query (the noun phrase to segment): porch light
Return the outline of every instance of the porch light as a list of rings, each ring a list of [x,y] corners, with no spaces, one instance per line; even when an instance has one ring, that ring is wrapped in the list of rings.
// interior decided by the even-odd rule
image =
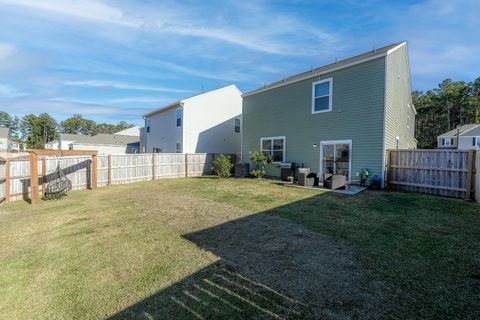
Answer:
[[[314,148],[318,147],[318,146],[317,142],[314,142],[313,146]]]

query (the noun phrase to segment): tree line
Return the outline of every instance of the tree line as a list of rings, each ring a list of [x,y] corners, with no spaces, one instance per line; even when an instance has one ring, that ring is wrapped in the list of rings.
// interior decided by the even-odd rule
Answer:
[[[437,136],[441,134],[465,124],[476,124],[480,123],[480,77],[471,82],[459,81],[457,82],[447,79],[440,83],[437,88],[425,92],[417,91],[413,91],[413,102],[417,110],[415,134],[418,141],[417,147],[428,149],[437,147]]]
[[[22,117],[17,116],[13,116],[4,111],[0,111],[0,127],[9,127],[12,138],[20,142],[25,147],[31,149],[39,149],[44,148],[45,143],[57,139],[59,133],[94,135],[102,133],[111,134],[135,126],[124,121],[121,121],[116,124],[104,123],[96,123],[95,121],[85,118],[81,115],[77,114],[58,123],[52,116],[47,113],[43,113],[38,115],[33,114],[29,114]]]

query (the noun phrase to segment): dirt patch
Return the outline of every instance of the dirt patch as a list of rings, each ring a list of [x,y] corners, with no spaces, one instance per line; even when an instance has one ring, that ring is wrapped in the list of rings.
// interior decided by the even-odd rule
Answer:
[[[383,286],[370,281],[366,270],[361,269],[356,259],[354,250],[328,237],[311,232],[302,227],[278,217],[260,214],[233,221],[198,232],[184,236],[203,249],[210,251],[221,258],[226,267],[247,278],[295,301],[292,305],[303,318],[327,318],[331,319],[368,318],[383,318],[387,310],[385,306]],[[291,314],[284,314],[288,319]]]

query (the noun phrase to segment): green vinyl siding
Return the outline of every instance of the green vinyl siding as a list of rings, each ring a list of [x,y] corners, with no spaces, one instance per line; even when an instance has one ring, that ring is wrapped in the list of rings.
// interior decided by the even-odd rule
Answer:
[[[399,137],[398,149],[411,149],[416,148],[416,143],[414,138],[415,116],[412,106],[412,100],[410,82],[410,74],[409,70],[407,46],[405,45],[387,55],[387,65],[386,76],[387,80],[386,103],[385,140],[385,149],[393,149],[397,148],[396,138]]]
[[[313,172],[320,172],[320,142],[335,140],[352,140],[352,170],[351,177],[353,182],[358,181],[356,173],[367,167],[373,175],[381,176],[383,168],[383,143],[385,92],[385,58],[381,57],[370,61],[312,78],[244,97],[243,102],[244,133],[243,140],[242,156],[244,161],[248,163],[251,152],[259,150],[261,137],[286,136],[286,162],[294,162],[311,168]],[[333,78],[333,91],[332,112],[312,114],[312,83],[329,77]],[[267,174],[273,176],[279,176],[280,171],[277,164],[271,164],[267,170]]]

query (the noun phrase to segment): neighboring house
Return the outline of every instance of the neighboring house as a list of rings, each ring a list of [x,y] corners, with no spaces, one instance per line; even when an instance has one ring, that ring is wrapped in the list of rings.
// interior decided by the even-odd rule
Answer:
[[[12,139],[10,139],[9,146],[9,150],[12,152],[19,152],[20,150],[20,144],[19,142]]]
[[[330,173],[346,175],[352,183],[358,182],[360,173],[366,167],[372,176],[376,175],[384,181],[387,149],[399,148],[404,149],[416,148],[414,129],[416,111],[412,103],[407,43],[394,44],[287,78],[250,92],[243,94],[243,131],[242,160],[248,163],[252,151],[261,150],[271,155],[274,161],[267,169],[267,175],[280,177],[280,163],[294,163],[298,166],[310,167],[323,180],[325,174]]]
[[[116,154],[139,153],[140,141],[139,143],[140,138],[137,136],[129,136],[117,134],[99,134],[94,136],[67,134],[60,133],[58,139],[50,142],[45,145],[45,149],[68,150],[95,150],[99,151],[99,154]]]
[[[141,127],[139,126],[133,126],[135,127],[128,128],[124,130],[115,133],[113,134],[118,135],[135,136],[140,137],[140,133]]]
[[[146,152],[145,145],[145,128],[143,127],[141,127],[139,131],[140,133],[140,153],[144,153]]]
[[[9,151],[9,128],[4,127],[0,127],[0,152],[5,152]]]
[[[438,148],[445,149],[458,149],[462,150],[475,149],[480,149],[480,124],[467,124],[454,129],[449,131],[437,137]]]
[[[185,153],[240,153],[241,145],[241,121],[242,101],[241,92],[234,84],[226,87],[212,91],[179,101],[144,115],[145,122],[143,143],[146,152]]]

